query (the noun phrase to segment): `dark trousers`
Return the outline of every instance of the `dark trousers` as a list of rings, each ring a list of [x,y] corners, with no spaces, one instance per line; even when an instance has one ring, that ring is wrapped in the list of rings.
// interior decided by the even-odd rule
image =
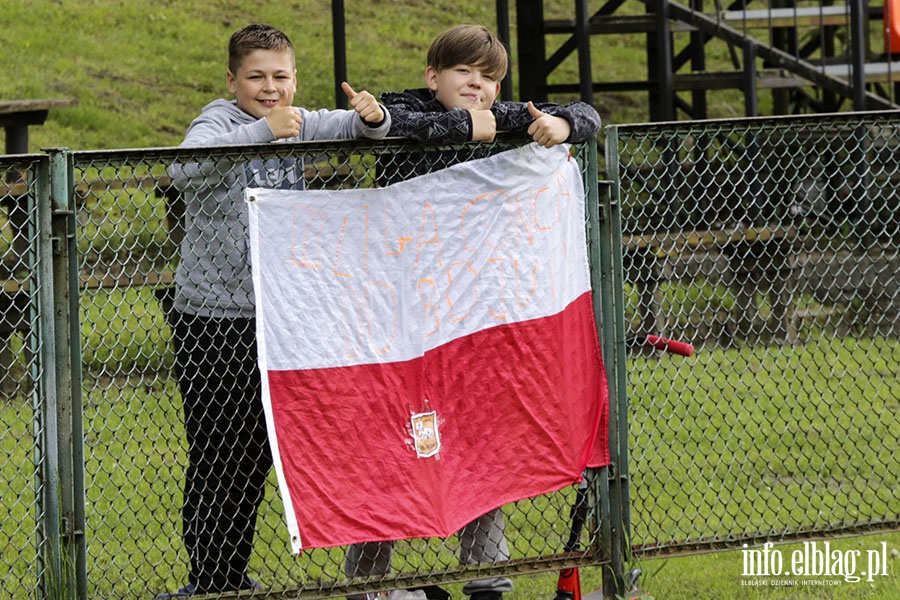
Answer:
[[[215,319],[175,313],[174,341],[180,389],[183,398],[185,432],[188,444],[188,464],[184,489],[183,522],[183,540],[190,558],[191,569],[189,581],[197,586],[197,593],[236,590],[250,587],[247,568],[252,549],[257,513],[264,495],[265,482],[272,464],[261,397],[261,382],[258,368],[254,321],[246,319]]]

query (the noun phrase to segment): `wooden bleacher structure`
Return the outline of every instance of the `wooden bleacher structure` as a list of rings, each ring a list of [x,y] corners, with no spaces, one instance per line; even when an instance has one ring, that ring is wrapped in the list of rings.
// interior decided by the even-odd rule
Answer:
[[[588,14],[586,0],[576,0],[572,18],[544,19],[543,0],[516,0],[519,94],[522,99],[551,100],[554,94],[580,94],[582,100],[592,102],[597,93],[647,92],[650,121],[676,121],[679,111],[691,119],[708,119],[706,93],[730,87],[745,92],[745,116],[759,116],[759,107],[754,98],[759,89],[774,90],[774,115],[796,112],[836,112],[847,99],[853,102],[852,110],[900,109],[895,90],[875,88],[878,82],[892,87],[900,83],[900,71],[891,56],[900,56],[900,3],[889,4],[887,9],[853,0],[835,2],[802,0],[736,1],[727,5],[701,0],[687,0],[683,3],[666,1],[608,0],[594,14]],[[590,81],[592,61],[602,61],[603,55],[592,56],[591,37],[639,35],[646,39],[647,76],[643,79]],[[723,41],[732,49],[732,71],[707,69],[706,43],[715,39]],[[562,62],[574,54],[579,60],[579,82],[549,84]],[[827,98],[821,103],[797,103],[795,99],[812,89],[820,89]],[[886,27],[883,46],[871,47],[868,31]],[[837,37],[848,39],[849,56],[838,53]],[[788,100],[786,89],[793,89],[794,103]],[[678,96],[677,92],[691,92],[691,99]],[[855,73],[851,66],[861,65],[863,73]],[[547,48],[558,48],[547,57]]]

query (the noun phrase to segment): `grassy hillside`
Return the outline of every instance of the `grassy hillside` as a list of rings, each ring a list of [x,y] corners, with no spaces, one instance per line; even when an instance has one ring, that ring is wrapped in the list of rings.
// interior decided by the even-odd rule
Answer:
[[[53,111],[46,125],[33,128],[31,150],[59,146],[84,149],[168,146],[178,144],[188,123],[208,101],[225,94],[226,40],[235,29],[254,21],[268,22],[285,30],[298,47],[299,86],[298,103],[310,108],[335,107],[331,0],[261,0],[255,4],[230,0],[159,0],[147,3],[125,0],[0,0],[6,24],[0,30],[0,99],[77,98],[80,106]],[[449,26],[464,22],[481,23],[496,30],[496,2],[482,0],[346,0],[345,6],[349,79],[356,89],[367,89],[375,93],[421,85],[425,52],[434,35]],[[594,82],[635,82],[647,78],[645,34],[608,34],[592,38],[591,62]],[[605,124],[645,122],[649,117],[647,93],[641,92],[597,94],[595,104]],[[744,116],[743,95],[737,90],[708,90],[708,114],[712,119]],[[732,62],[735,49],[716,39],[706,44],[707,71],[725,71],[737,68]],[[550,84],[577,83],[577,59],[573,52],[551,75]],[[569,0],[543,0],[545,19],[574,18],[574,3]],[[518,77],[515,2],[510,2],[513,91],[518,99]],[[645,13],[645,0],[625,0],[616,15]],[[569,38],[568,34],[549,35],[544,47],[548,58]],[[760,114],[771,114],[772,92],[760,92]],[[881,44],[881,29],[873,22],[869,47],[876,50]],[[683,50],[688,41],[687,32],[673,35],[676,53]],[[587,2],[591,15],[605,4],[600,0]],[[819,35],[818,28],[800,31],[806,40]],[[575,97],[553,96],[552,101],[567,102]],[[681,92],[682,99],[690,104],[690,94]]]
[[[227,0],[160,0],[148,3],[114,0],[0,0],[0,11],[7,23],[0,31],[3,59],[0,63],[0,99],[78,98],[78,107],[53,110],[44,126],[30,128],[31,151],[49,147],[67,147],[75,149],[138,148],[179,144],[186,126],[207,102],[225,94],[226,43],[232,31],[252,21],[270,22],[287,32],[298,50],[298,103],[311,108],[334,107],[331,2],[327,0],[262,1],[250,3]],[[443,28],[462,22],[479,22],[496,29],[495,3],[471,0],[354,0],[346,3],[347,54],[349,78],[356,89],[368,89],[374,93],[421,85],[425,52],[432,38]],[[547,2],[551,15],[555,4],[562,15],[571,15],[570,2]]]

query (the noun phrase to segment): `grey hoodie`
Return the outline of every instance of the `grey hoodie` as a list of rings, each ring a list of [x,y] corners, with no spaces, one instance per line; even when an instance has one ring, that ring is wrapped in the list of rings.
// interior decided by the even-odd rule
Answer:
[[[181,251],[181,261],[176,272],[176,290],[174,306],[180,312],[212,318],[253,318],[255,311],[249,257],[248,214],[243,195],[245,187],[274,187],[303,189],[303,164],[277,159],[234,162],[219,160],[197,163],[174,164],[168,169],[175,187],[182,192],[185,202],[185,234]],[[239,109],[234,101],[219,99],[207,105],[189,127],[181,147],[257,144],[277,141],[265,118],[258,119]],[[391,121],[388,111],[384,108],[385,120],[375,128],[367,125],[355,111],[325,109],[314,111],[298,108],[302,118],[300,135],[280,142],[351,139],[361,137],[381,139],[389,132]]]

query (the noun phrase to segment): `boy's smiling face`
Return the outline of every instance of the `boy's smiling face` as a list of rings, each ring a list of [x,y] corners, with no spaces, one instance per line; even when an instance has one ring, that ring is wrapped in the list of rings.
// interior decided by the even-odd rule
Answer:
[[[461,64],[440,70],[430,66],[426,70],[426,82],[437,100],[448,110],[456,108],[473,110],[482,109],[490,109],[500,91],[501,83],[494,77],[483,72],[475,66]]]
[[[230,93],[235,95],[238,108],[256,118],[262,118],[268,115],[274,107],[280,104],[288,106],[292,105],[294,95],[296,91],[296,69],[294,65],[294,57],[290,51],[280,51],[257,49],[247,55],[235,73],[227,72],[227,83]]]

